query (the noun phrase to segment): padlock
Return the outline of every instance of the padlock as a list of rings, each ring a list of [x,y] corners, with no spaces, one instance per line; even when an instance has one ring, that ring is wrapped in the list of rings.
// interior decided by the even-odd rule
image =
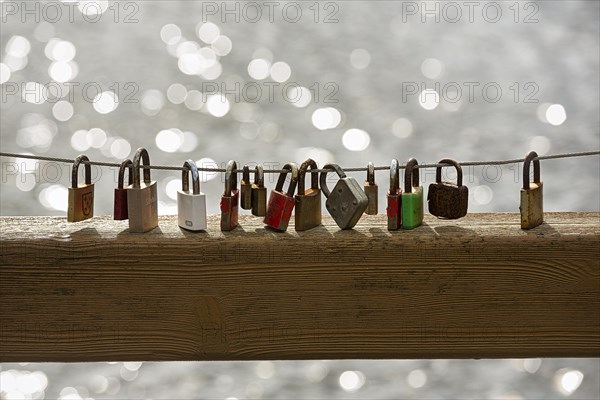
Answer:
[[[352,229],[358,221],[367,207],[368,199],[363,190],[355,179],[347,176],[339,165],[335,164],[327,164],[322,169],[329,170],[333,169],[337,173],[340,178],[330,193],[330,191],[327,186],[327,171],[322,172],[320,176],[320,183],[321,189],[326,198],[326,208],[338,226],[342,229]]]
[[[364,183],[364,191],[367,196],[368,200],[368,204],[365,213],[369,215],[376,215],[378,212],[378,186],[375,182],[375,171],[373,163],[369,162],[367,165],[367,178]]]
[[[251,187],[251,194],[252,214],[255,216],[266,216],[267,190],[264,184],[264,173],[263,166],[259,164],[255,167],[254,178],[254,182]]]
[[[295,217],[295,231],[302,231],[308,230],[320,225],[322,220],[321,207],[321,191],[319,188],[319,177],[317,171],[318,167],[315,161],[311,159],[308,159],[300,165],[298,176],[298,192],[296,196]],[[305,174],[310,166],[311,172],[311,188],[305,191]]]
[[[413,229],[421,225],[424,216],[423,205],[423,188],[419,183],[419,174],[418,163],[416,159],[412,158],[407,162],[405,169],[405,186],[404,191],[402,194],[402,228],[408,230]]]
[[[400,229],[402,221],[402,192],[399,186],[399,163],[397,159],[393,159],[391,162],[390,171],[390,186],[387,195],[387,206],[386,210],[387,218],[387,224],[388,230],[396,230]]]
[[[225,189],[220,202],[221,218],[220,225],[222,231],[230,231],[234,229],[238,226],[239,204],[239,191],[237,187],[237,163],[231,159],[227,164],[225,176]]]
[[[182,228],[193,231],[207,230],[207,221],[206,198],[205,194],[200,191],[200,180],[198,170],[196,164],[193,160],[187,160],[183,165],[184,169],[182,172],[182,190],[177,192],[178,220],[178,225]],[[189,176],[188,172],[185,168],[189,169],[192,177],[192,185],[193,189],[190,193],[189,186]]]
[[[540,225],[543,221],[543,184],[541,180],[540,161],[536,159],[539,155],[533,151],[528,153],[524,161],[523,172],[523,186],[520,191],[520,201],[521,229],[530,229]],[[530,184],[530,165],[533,160],[534,168],[534,178]]]
[[[240,204],[241,208],[248,210],[252,208],[252,201],[251,192],[252,184],[250,180],[250,171],[248,165],[244,165],[242,175],[242,179],[240,183]]]
[[[457,219],[463,217],[467,214],[468,202],[468,188],[462,185],[462,169],[460,165],[457,161],[450,159],[442,159],[438,164],[449,164],[455,167],[457,171],[457,185],[441,181],[441,167],[436,167],[436,183],[430,184],[428,194],[428,207],[431,214],[439,218],[452,219]]]
[[[128,211],[127,196],[128,188],[124,188],[124,173],[128,170],[129,187],[133,184],[133,164],[130,159],[126,159],[120,164],[118,176],[118,186],[114,190],[114,220],[124,220],[128,219]]]
[[[85,163],[85,184],[78,184],[78,168],[82,161],[89,162],[88,156],[80,155],[75,160],[72,169],[72,180],[71,187],[68,188],[68,199],[67,222],[79,222],[91,218],[93,215],[94,203],[94,185],[91,181],[91,166],[89,163]]]
[[[141,162],[145,166],[150,166],[150,161],[149,154],[145,148],[138,148],[133,159],[133,185],[128,188],[127,199],[128,206],[129,228],[130,232],[138,232],[138,233],[150,231],[158,226],[157,193],[157,188],[156,181],[152,181],[150,169],[144,168],[143,174],[145,179],[142,183],[140,174]]]
[[[268,202],[266,214],[263,222],[268,226],[279,231],[286,231],[290,220],[295,203],[294,194],[298,180],[298,169],[296,163],[288,163],[283,167],[283,171],[279,176],[275,189],[271,191]],[[291,172],[291,178],[287,192],[283,192],[283,187],[288,172]]]

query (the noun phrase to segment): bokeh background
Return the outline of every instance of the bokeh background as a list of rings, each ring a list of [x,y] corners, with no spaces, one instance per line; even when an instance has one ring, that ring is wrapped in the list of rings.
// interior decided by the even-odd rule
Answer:
[[[228,159],[276,168],[288,161],[301,162],[308,157],[345,166],[388,165],[392,158],[434,162],[447,156],[463,161],[521,158],[531,149],[542,155],[600,148],[599,2],[591,1],[475,2],[471,9],[462,2],[341,1],[331,2],[255,2],[132,1],[26,2],[0,1],[2,16],[0,48],[1,117],[0,144],[2,151],[71,158],[84,153],[93,160],[119,162],[142,146],[149,150],[152,164],[181,165],[189,157],[205,167],[223,166]],[[269,362],[34,364],[2,364],[0,397],[9,398],[497,398],[509,399],[599,398],[599,359],[532,359],[528,360],[317,361]],[[65,215],[71,165],[2,157],[0,215]],[[598,157],[542,161],[546,211],[599,210],[600,197]],[[518,211],[521,166],[464,168],[464,181],[470,188],[470,212]],[[111,214],[116,168],[92,168],[96,189],[96,214]],[[178,172],[152,171],[159,186],[159,213],[176,214],[176,192],[182,183]],[[222,174],[203,173],[201,188],[207,194],[209,212],[216,213],[223,186]],[[424,188],[434,179],[434,170],[421,170]],[[388,172],[379,171],[376,178],[381,188],[388,186]],[[272,188],[276,177],[268,175],[266,184]],[[362,181],[365,173],[351,174]]]

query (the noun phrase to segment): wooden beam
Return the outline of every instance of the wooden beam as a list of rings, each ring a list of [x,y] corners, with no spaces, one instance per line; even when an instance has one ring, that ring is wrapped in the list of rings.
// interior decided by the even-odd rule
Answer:
[[[218,217],[210,217],[207,233],[189,233],[178,228],[175,217],[161,217],[159,228],[147,234],[130,234],[125,221],[113,221],[108,217],[97,217],[81,223],[67,223],[65,218],[29,217],[0,217],[0,362],[68,361],[310,359],[317,358],[475,358],[504,357],[599,357],[600,349],[600,212],[588,213],[546,213],[544,225],[528,231],[521,230],[518,214],[473,214],[455,222],[426,217],[424,226],[411,231],[387,232],[384,215],[363,217],[354,231],[340,231],[330,218],[324,217],[324,226],[309,231],[280,233],[264,229],[259,217],[241,216],[241,227],[232,232],[219,232]]]

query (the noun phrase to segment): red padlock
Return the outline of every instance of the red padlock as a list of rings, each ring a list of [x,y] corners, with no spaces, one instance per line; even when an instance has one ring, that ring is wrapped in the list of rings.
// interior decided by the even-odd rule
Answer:
[[[237,165],[235,161],[231,160],[227,164],[225,176],[225,190],[221,198],[220,206],[221,214],[221,231],[230,231],[234,229],[238,226],[239,204],[239,191],[237,188]]]
[[[294,194],[298,180],[298,166],[294,163],[288,163],[283,167],[283,171],[280,175],[275,189],[271,191],[267,207],[266,215],[264,219],[264,223],[271,228],[281,231],[286,231],[288,226],[295,203]],[[291,180],[287,192],[283,192],[283,187],[288,172],[291,172]]]
[[[397,159],[393,159],[391,163],[390,172],[390,186],[387,195],[387,206],[386,210],[388,223],[388,230],[398,230],[401,226],[401,206],[402,192],[399,186],[399,164]]]
[[[118,187],[114,189],[114,220],[124,220],[128,219],[128,209],[127,192],[127,188],[124,188],[124,174],[127,169],[128,171],[129,186],[131,186],[133,182],[133,164],[131,160],[127,159],[122,162],[119,169],[118,180]]]

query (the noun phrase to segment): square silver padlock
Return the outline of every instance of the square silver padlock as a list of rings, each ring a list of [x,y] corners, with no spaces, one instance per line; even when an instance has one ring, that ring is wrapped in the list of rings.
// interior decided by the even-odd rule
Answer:
[[[177,192],[178,221],[178,225],[182,228],[193,231],[207,230],[206,196],[200,190],[199,176],[196,164],[193,160],[187,160],[184,164],[184,168],[188,168],[192,175],[193,189],[191,192],[189,189],[189,176],[188,171],[184,169],[182,173],[182,190]]]
[[[339,175],[340,179],[335,186],[330,192],[326,184],[326,178],[327,172],[322,172],[320,178],[321,189],[326,198],[326,207],[332,217],[341,229],[352,229],[359,220],[366,209],[368,204],[368,197],[355,179],[351,177],[347,177],[343,170],[337,164],[327,164],[322,169],[333,169]]]

